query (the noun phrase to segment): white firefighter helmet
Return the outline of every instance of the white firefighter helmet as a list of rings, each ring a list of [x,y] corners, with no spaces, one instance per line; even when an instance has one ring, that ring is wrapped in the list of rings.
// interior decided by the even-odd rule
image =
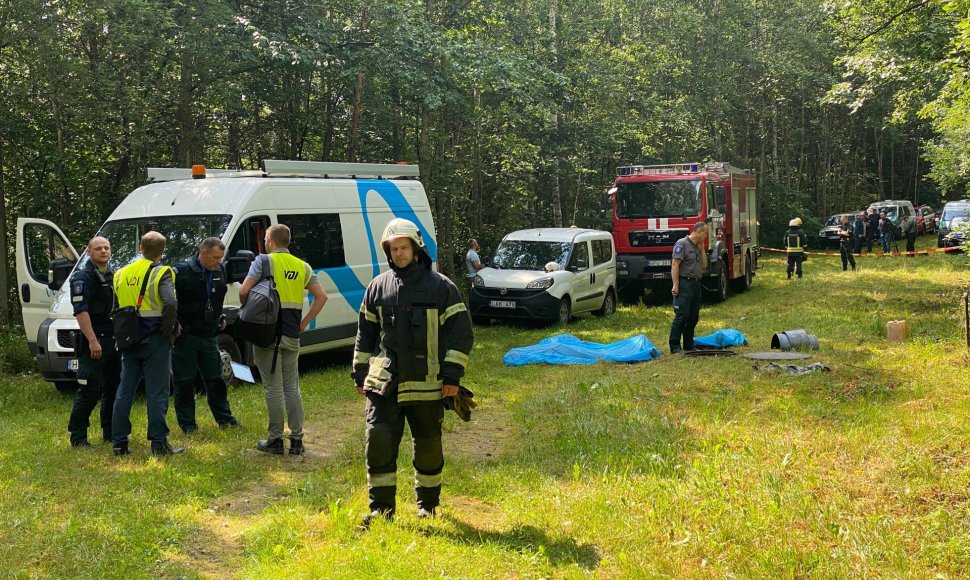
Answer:
[[[792,219],[789,223],[789,227],[797,227],[798,223],[796,219]]]
[[[802,220],[798,217],[796,217],[793,219],[794,225],[800,227],[802,224]]]
[[[387,258],[389,264],[394,267],[393,261],[391,257],[390,246],[390,241],[399,238],[407,238],[411,240],[417,248],[415,252],[415,257],[427,268],[431,267],[432,260],[426,246],[421,233],[417,226],[409,220],[401,218],[395,218],[388,223],[384,230],[381,240],[381,244]]]
[[[397,238],[406,237],[412,240],[418,248],[425,249],[425,245],[420,231],[414,223],[406,219],[400,218],[394,218],[385,228],[381,239],[381,243],[387,251],[390,241]]]

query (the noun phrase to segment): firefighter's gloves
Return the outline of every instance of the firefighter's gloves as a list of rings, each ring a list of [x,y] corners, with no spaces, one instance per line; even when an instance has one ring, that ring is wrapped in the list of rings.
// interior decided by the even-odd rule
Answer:
[[[477,403],[473,400],[474,396],[473,392],[465,387],[459,386],[457,395],[450,396],[442,398],[446,409],[454,411],[462,420],[466,422],[470,421],[471,414],[471,410],[477,407]]]

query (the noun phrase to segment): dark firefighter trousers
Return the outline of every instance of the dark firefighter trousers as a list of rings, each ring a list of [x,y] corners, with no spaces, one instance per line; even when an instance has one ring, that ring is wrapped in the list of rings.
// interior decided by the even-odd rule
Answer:
[[[230,423],[233,418],[227,398],[227,387],[222,375],[222,363],[216,338],[185,333],[175,341],[172,357],[172,366],[174,385],[174,404],[178,423],[183,430],[197,428],[195,402],[195,381],[197,374],[201,374],[204,384],[208,405],[217,424],[222,425]]]
[[[411,431],[413,450],[413,465],[415,472],[415,488],[418,507],[431,511],[438,506],[441,488],[441,476],[444,464],[441,430],[445,406],[439,401],[400,406],[396,403],[396,392],[388,397],[366,390],[366,456],[370,510],[393,514],[395,510],[397,463],[399,449],[406,421]]]
[[[72,443],[87,440],[90,416],[100,399],[100,423],[104,441],[111,441],[113,408],[121,373],[121,353],[115,349],[113,337],[99,334],[99,341],[102,347],[102,357],[97,360],[91,359],[87,340],[82,336],[78,362],[78,373],[79,387],[75,396],[68,427]],[[86,380],[85,384],[79,383]]]
[[[699,319],[699,313],[702,299],[700,282],[681,277],[679,281],[679,293],[673,300],[674,316],[669,337],[669,346],[672,353],[680,349],[681,337],[683,337],[683,350],[690,350],[694,349],[694,332]]]
[[[798,278],[802,278],[802,264],[805,256],[803,252],[798,252],[796,253],[788,253],[787,258],[787,276],[789,280],[792,276],[792,272],[796,273]]]

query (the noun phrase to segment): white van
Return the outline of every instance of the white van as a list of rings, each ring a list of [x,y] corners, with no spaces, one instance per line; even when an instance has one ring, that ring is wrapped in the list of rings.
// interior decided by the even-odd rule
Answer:
[[[130,192],[96,233],[109,239],[112,247],[111,267],[116,270],[138,258],[140,236],[153,229],[169,238],[163,262],[171,266],[196,254],[198,245],[204,237],[217,236],[227,245],[226,258],[231,282],[224,306],[229,326],[219,338],[225,378],[231,377],[231,360],[251,364],[252,346],[235,341],[232,330],[239,304],[238,289],[253,255],[263,252],[264,231],[272,224],[283,223],[292,229],[291,251],[312,266],[328,296],[328,304],[301,337],[303,354],[353,345],[358,313],[366,285],[388,267],[379,239],[387,222],[398,217],[412,220],[421,230],[433,261],[437,258],[434,224],[425,190],[417,178],[420,170],[416,165],[338,163],[266,160],[259,171],[207,171],[200,165],[201,178],[194,178],[190,169],[149,169],[149,184]],[[57,225],[39,218],[18,218],[16,262],[24,325],[32,353],[44,378],[63,389],[75,386],[77,360],[72,344],[78,328],[65,282],[86,256],[80,256]]]
[[[616,310],[616,276],[615,251],[612,235],[604,231],[575,228],[543,228],[518,231],[508,234],[500,244],[489,267],[480,270],[474,279],[470,295],[471,314],[476,322],[483,323],[492,318],[525,318],[567,323],[575,313],[592,312],[601,315],[610,315]]]

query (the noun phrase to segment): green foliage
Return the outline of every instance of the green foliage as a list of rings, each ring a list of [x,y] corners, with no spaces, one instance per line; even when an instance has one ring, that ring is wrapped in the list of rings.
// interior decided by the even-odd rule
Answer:
[[[9,325],[0,331],[0,374],[11,375],[19,375],[36,371],[36,362],[29,352],[27,341],[22,328],[14,325]]]

